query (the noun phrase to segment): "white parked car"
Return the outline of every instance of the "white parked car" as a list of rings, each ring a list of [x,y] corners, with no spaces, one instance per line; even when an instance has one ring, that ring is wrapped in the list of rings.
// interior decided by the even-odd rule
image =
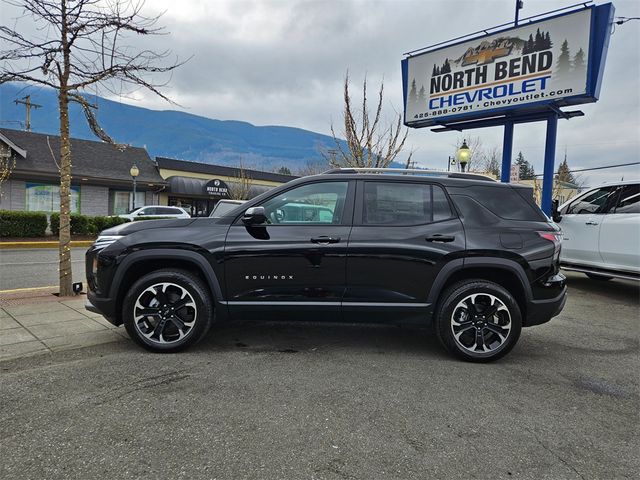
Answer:
[[[128,219],[132,221],[140,217],[152,219],[153,218],[191,218],[189,214],[183,209],[179,207],[169,206],[145,206],[134,210],[127,214],[118,215],[119,217]]]
[[[564,269],[579,271],[594,279],[607,280],[614,278],[640,279],[640,181],[625,181],[590,189],[560,206],[554,214],[554,219],[562,229],[563,235],[561,255],[561,265]]]

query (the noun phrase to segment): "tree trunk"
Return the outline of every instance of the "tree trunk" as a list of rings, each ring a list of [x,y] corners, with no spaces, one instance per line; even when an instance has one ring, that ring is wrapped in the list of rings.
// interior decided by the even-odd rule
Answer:
[[[59,106],[60,134],[60,214],[59,237],[59,296],[73,296],[72,285],[72,274],[71,251],[70,247],[71,239],[70,214],[71,160],[71,146],[69,132],[69,107],[68,82],[70,71],[70,48],[68,37],[67,0],[61,0],[60,4],[61,12],[61,37],[63,60],[62,71],[58,66],[60,86],[58,94]]]
[[[60,129],[60,216],[59,239],[59,282],[60,296],[68,296],[73,295],[72,286],[72,269],[70,243],[71,239],[70,216],[71,159],[71,149],[69,133],[68,98],[66,89],[60,89],[59,94]]]

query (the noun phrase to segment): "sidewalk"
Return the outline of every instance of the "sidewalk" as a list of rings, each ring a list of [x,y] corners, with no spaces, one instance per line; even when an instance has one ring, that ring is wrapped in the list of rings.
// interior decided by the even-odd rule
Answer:
[[[22,357],[107,343],[125,341],[126,333],[122,327],[114,327],[99,315],[84,309],[85,295],[59,298],[52,294],[58,289],[44,289],[31,289],[13,293],[0,293],[0,361]]]

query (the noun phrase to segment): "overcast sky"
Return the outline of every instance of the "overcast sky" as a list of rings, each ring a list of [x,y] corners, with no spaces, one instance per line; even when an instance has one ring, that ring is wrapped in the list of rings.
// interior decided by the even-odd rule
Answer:
[[[389,118],[402,109],[402,95],[400,63],[404,52],[512,20],[515,0],[340,0],[287,1],[205,0],[148,0],[146,7],[150,12],[165,11],[162,21],[171,35],[152,39],[156,49],[169,47],[181,58],[194,57],[177,71],[165,91],[188,112],[213,118],[243,120],[258,125],[287,125],[329,134],[332,121],[340,128],[342,104],[342,84],[346,71],[350,72],[355,94],[366,74],[372,90],[385,79],[385,114]],[[578,168],[637,161],[640,153],[640,21],[632,21],[617,27],[611,39],[599,103],[581,106],[585,117],[559,121],[557,159],[562,158],[566,147],[569,165]],[[458,133],[434,133],[427,129],[411,129],[407,147],[415,150],[414,159],[424,167],[445,168],[447,157],[461,137]],[[521,150],[538,172],[542,171],[545,124],[516,125],[514,154]],[[568,5],[571,1],[525,0],[521,18]],[[583,176],[587,183],[640,176],[640,169],[633,167]],[[465,133],[481,137],[485,147],[501,146],[502,128],[489,128]],[[640,0],[615,0],[616,16],[640,17]],[[137,93],[134,100],[121,99],[128,103],[159,109],[172,108],[154,96]]]

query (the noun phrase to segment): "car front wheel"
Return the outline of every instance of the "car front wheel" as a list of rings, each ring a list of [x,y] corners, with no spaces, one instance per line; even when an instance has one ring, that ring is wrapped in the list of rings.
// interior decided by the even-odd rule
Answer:
[[[126,295],[123,304],[123,317],[125,327],[130,337],[138,344],[149,350],[159,352],[173,352],[182,350],[198,342],[208,332],[213,316],[213,304],[207,288],[201,279],[190,272],[179,270],[165,270],[148,273],[133,284]]]
[[[453,285],[444,294],[437,310],[435,318],[435,325],[439,340],[447,350],[462,359],[475,362],[486,362],[495,360],[507,354],[515,345],[520,335],[522,323],[520,308],[512,295],[500,285],[484,280],[466,280]]]

